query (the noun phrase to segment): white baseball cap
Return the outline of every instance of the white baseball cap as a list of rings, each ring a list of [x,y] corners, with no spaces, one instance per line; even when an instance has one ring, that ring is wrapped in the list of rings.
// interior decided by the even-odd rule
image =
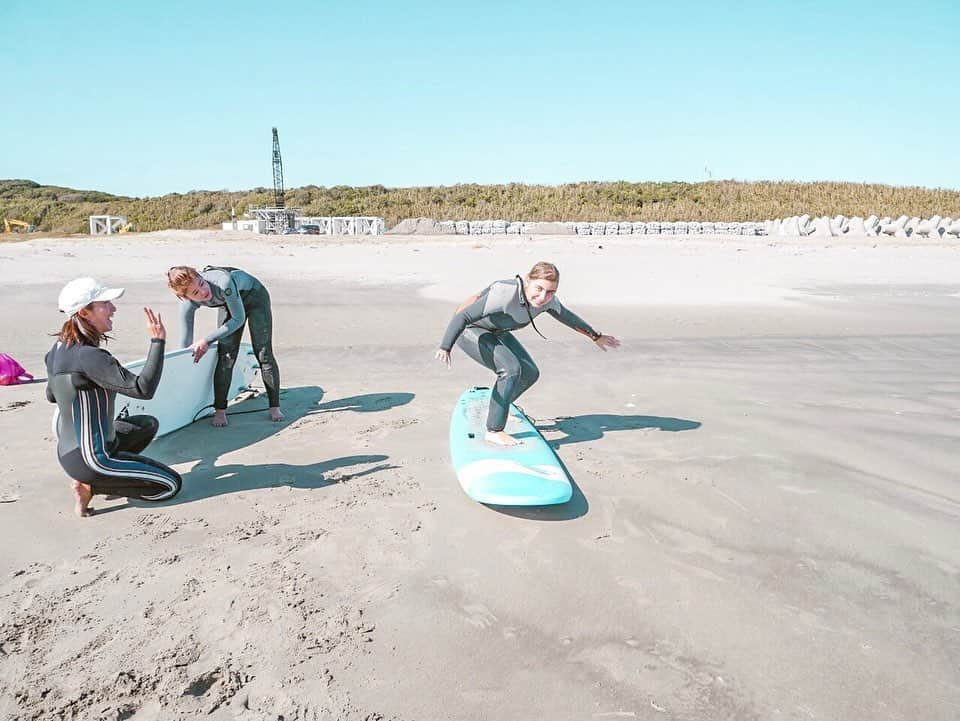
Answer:
[[[108,301],[116,299],[123,295],[125,288],[109,288],[90,277],[82,277],[73,280],[66,284],[61,291],[58,298],[58,306],[60,311],[69,315],[73,315],[92,302],[101,301]]]

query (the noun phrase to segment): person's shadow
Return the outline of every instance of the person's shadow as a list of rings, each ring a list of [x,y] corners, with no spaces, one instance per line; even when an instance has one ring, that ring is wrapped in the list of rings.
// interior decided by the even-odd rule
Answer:
[[[178,495],[162,505],[175,505],[229,493],[281,486],[310,489],[324,487],[399,466],[386,463],[388,456],[378,454],[346,456],[303,465],[281,463],[217,465],[217,460],[226,454],[257,443],[283,431],[297,421],[315,414],[338,412],[378,412],[409,403],[415,394],[403,392],[366,394],[323,402],[324,392],[318,385],[284,389],[281,396],[285,422],[273,423],[266,418],[266,399],[257,397],[230,406],[228,410],[229,427],[213,428],[208,417],[153,442],[145,453],[169,465],[198,461],[183,477],[183,487]],[[132,500],[137,505],[148,503]]]
[[[693,430],[701,426],[701,422],[678,418],[638,415],[586,414],[580,416],[555,418],[549,421],[537,421],[534,425],[541,434],[555,432],[564,433],[563,437],[556,439],[545,438],[555,450],[565,444],[597,440],[603,437],[606,432],[636,430],[656,428],[660,430],[673,432]],[[572,497],[566,504],[524,507],[487,505],[492,509],[509,516],[531,520],[550,521],[571,520],[586,515],[589,509],[588,501],[558,454],[558,459],[572,486]]]
[[[360,412],[376,412],[407,404],[414,398],[414,394],[407,392],[396,392],[394,393],[378,393],[353,396],[317,404],[313,412],[323,413],[349,411]]]
[[[554,449],[563,445],[581,442],[598,440],[611,431],[623,431],[647,429],[658,429],[662,431],[677,432],[698,429],[702,425],[699,421],[668,417],[638,415],[586,414],[581,416],[561,417],[547,421],[539,421],[535,424],[540,433],[560,432],[565,435],[560,438],[547,440]]]
[[[382,471],[399,467],[385,462],[390,457],[379,454],[369,454],[341,457],[305,465],[296,465],[281,463],[251,465],[231,464],[220,466],[213,464],[199,464],[184,476],[182,489],[179,494],[164,505],[176,505],[230,493],[283,486],[301,489],[318,489]]]

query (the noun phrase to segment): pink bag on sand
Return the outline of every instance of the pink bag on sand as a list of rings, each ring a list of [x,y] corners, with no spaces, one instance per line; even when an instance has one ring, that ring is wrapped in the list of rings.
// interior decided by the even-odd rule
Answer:
[[[14,385],[33,380],[33,375],[29,374],[19,363],[7,354],[0,353],[0,385]]]

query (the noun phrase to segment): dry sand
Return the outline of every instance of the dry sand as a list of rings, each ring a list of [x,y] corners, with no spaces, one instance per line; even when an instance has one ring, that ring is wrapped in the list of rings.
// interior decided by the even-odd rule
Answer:
[[[272,426],[259,413],[236,416],[227,432],[200,423],[155,442],[147,453],[175,466],[185,477],[183,494],[162,506],[95,498],[96,516],[81,521],[72,515],[68,485],[57,463],[42,383],[0,389],[0,719],[359,719],[956,720],[960,706],[960,244],[747,239],[409,238],[356,242],[258,237],[214,232],[169,232],[110,239],[47,239],[1,245],[0,347],[42,378],[42,358],[60,321],[54,302],[62,282],[86,273],[125,287],[110,349],[124,361],[142,356],[148,344],[139,306],[159,308],[175,337],[174,304],[161,279],[170,264],[230,263],[260,276],[272,293],[288,423]],[[520,401],[554,444],[576,483],[574,500],[564,507],[527,511],[490,509],[465,498],[448,463],[447,430],[452,403],[466,386],[489,383],[488,373],[456,351],[451,372],[436,365],[431,355],[456,302],[495,279],[510,276],[543,258],[556,261],[564,273],[559,296],[597,327],[624,340],[619,352],[605,354],[550,319],[538,324],[550,340],[519,333],[543,371],[541,381]]]

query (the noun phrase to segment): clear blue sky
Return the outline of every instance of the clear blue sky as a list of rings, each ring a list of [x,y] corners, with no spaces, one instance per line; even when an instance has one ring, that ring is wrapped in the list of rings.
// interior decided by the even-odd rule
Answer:
[[[203,189],[271,187],[271,126],[279,127],[286,187],[337,184],[403,186],[514,181],[551,184],[581,180],[703,180],[706,164],[715,179],[836,180],[960,188],[960,44],[960,1],[917,1],[914,9],[901,2],[696,2],[677,1],[483,2],[246,2],[1,0],[0,79],[4,93],[0,114],[0,177],[138,196]]]

